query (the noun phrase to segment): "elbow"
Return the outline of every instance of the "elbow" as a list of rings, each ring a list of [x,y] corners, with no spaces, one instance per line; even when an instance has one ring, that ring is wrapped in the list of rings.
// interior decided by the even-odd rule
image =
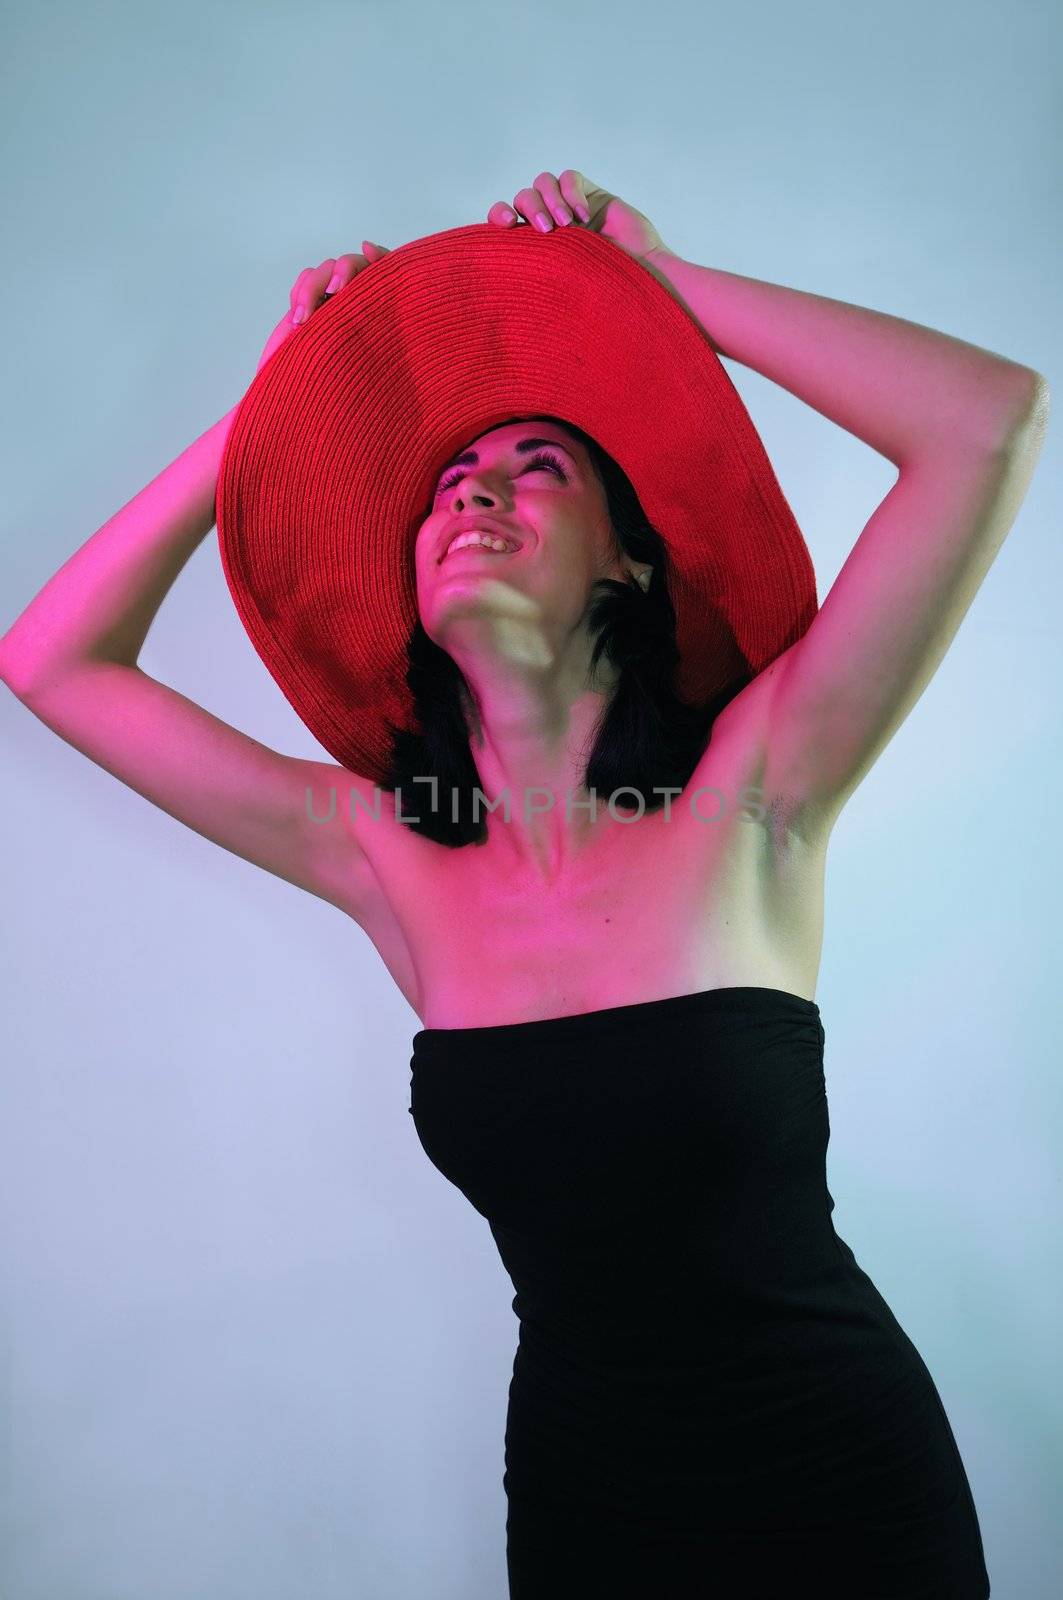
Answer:
[[[18,698],[22,698],[28,686],[27,681],[29,675],[25,639],[18,637],[20,631],[20,622],[16,621],[0,639],[0,679]]]
[[[9,635],[0,640],[0,679],[19,700],[25,702],[31,697],[42,678],[49,670],[46,664],[34,659],[32,653],[12,645]]]
[[[1035,369],[1016,363],[1000,363],[999,381],[992,393],[992,402],[982,408],[981,424],[975,426],[967,436],[996,457],[1028,452],[1032,445],[1037,449],[1044,436],[1050,405],[1050,389],[1047,379]]]
[[[1045,438],[1050,407],[1050,388],[1046,377],[1032,369],[1026,368],[1015,410],[1008,420],[1003,439],[1003,452],[1009,456],[1020,456],[1035,461],[1039,455]]]
[[[1031,398],[1031,410],[1034,416],[1042,425],[1046,425],[1050,407],[1051,390],[1048,381],[1041,373],[1030,371],[1033,382],[1033,390]]]
[[[1032,368],[1020,365],[1013,369],[1012,386],[1004,416],[1004,434],[1006,443],[1013,435],[1023,437],[1027,436],[1031,428],[1043,429],[1046,424],[1050,406],[1050,386],[1043,374]]]
[[[0,639],[0,680],[10,688],[14,688],[13,678],[16,670],[13,663],[10,650],[5,647],[6,635]]]
[[[19,699],[24,699],[29,687],[26,679],[26,675],[9,653],[4,653],[0,647],[0,681]]]

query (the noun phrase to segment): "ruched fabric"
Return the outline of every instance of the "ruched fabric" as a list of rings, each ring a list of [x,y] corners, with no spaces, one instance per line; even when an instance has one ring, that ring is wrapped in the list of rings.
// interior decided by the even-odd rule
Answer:
[[[826,1173],[829,1120],[824,1075],[824,1031],[817,1003],[779,989],[730,987],[547,1020],[477,1028],[423,1029],[413,1039],[410,1112],[426,1155],[485,1218],[514,1287],[518,1333],[504,1438],[510,1600],[605,1596],[612,1600],[770,1600],[806,1592],[824,1600],[978,1600],[991,1594],[979,1524],[963,1462],[935,1384],[919,1353],[834,1227]]]

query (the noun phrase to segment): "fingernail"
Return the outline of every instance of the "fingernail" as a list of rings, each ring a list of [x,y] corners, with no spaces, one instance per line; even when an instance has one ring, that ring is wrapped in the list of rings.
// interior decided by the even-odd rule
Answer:
[[[335,274],[328,284],[325,293],[330,294],[336,291],[340,285],[341,281],[338,274]]]
[[[301,305],[296,308],[292,318],[293,325],[299,325],[306,319],[307,313],[305,306]]]
[[[536,226],[539,230],[544,232],[550,230],[550,224],[548,218],[541,212],[535,214],[534,221]]]
[[[500,214],[503,221],[508,222],[513,221],[515,214],[509,207],[503,207]]]
[[[590,218],[589,210],[583,206],[579,206],[577,209],[578,215],[583,222],[588,222]]]

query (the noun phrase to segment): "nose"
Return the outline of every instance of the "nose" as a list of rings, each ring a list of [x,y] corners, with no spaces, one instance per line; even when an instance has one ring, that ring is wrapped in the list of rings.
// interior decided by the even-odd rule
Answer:
[[[469,507],[488,508],[496,507],[500,502],[500,496],[484,486],[490,482],[483,464],[471,469],[465,469],[460,479],[448,490],[453,510],[458,513]]]
[[[497,503],[496,497],[483,491],[478,491],[471,493],[466,497],[461,496],[460,488],[454,500],[455,509],[461,511],[466,503],[484,507],[491,507]]]

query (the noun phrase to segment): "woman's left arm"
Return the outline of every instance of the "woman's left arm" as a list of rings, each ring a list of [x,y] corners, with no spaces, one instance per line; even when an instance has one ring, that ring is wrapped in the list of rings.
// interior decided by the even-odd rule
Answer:
[[[1049,385],[1038,371],[937,331],[873,310],[691,263],[664,248],[650,252],[646,265],[700,324],[716,351],[774,380],[897,465],[898,480],[871,516],[806,634],[765,669],[750,687],[761,710],[766,756],[765,790],[787,798],[790,816],[828,827],[895,733],[935,673],[1020,509],[1042,446],[1048,413]]]

